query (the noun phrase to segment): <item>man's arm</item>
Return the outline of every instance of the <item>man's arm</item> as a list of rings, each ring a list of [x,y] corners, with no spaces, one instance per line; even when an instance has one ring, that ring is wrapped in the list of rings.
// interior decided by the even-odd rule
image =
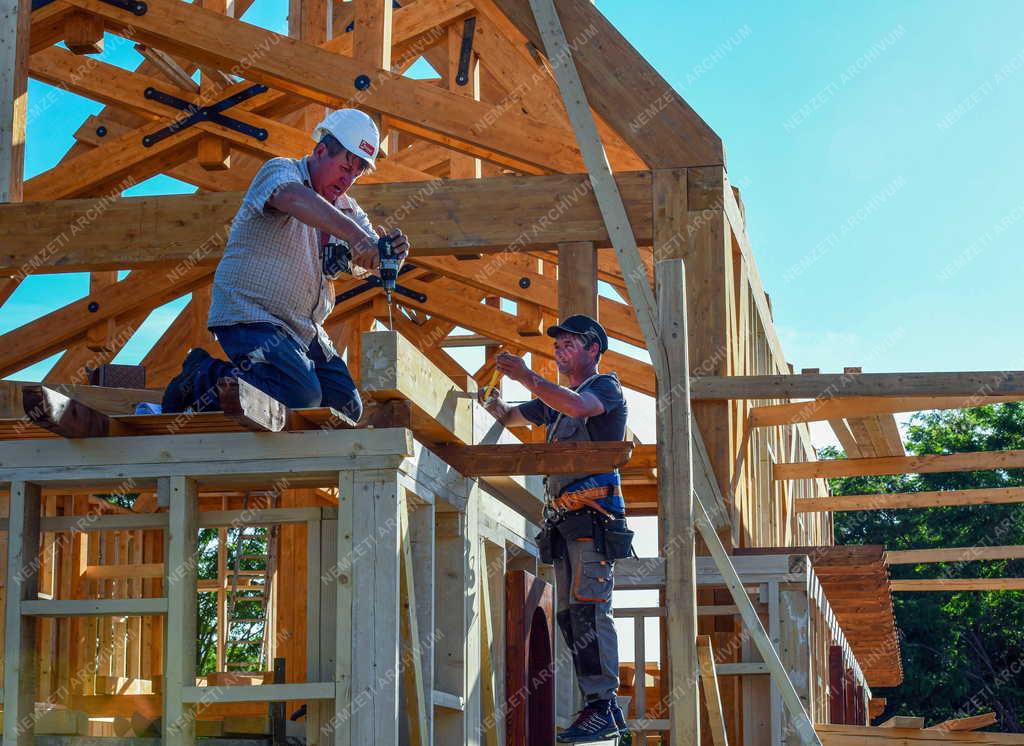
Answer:
[[[553,409],[571,417],[586,417],[599,415],[605,413],[605,407],[599,398],[589,391],[579,393],[549,380],[529,369],[522,357],[502,352],[497,358],[497,368],[504,374],[524,385],[531,393]]]
[[[497,393],[492,394],[491,398],[483,402],[482,395],[484,390],[480,390],[478,395],[484,408],[503,425],[508,428],[515,427],[522,427],[532,424],[522,413],[518,405],[513,406],[503,401]]]
[[[313,190],[297,182],[290,182],[277,189],[267,201],[267,205],[287,214],[308,225],[318,228],[328,234],[339,237],[349,245],[352,251],[352,262],[361,267],[374,270],[380,261],[377,246],[377,235],[368,233],[357,223],[321,197]]]

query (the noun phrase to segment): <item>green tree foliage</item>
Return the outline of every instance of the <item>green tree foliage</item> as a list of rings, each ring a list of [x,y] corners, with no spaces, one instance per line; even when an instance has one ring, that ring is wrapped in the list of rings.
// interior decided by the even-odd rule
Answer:
[[[883,719],[898,714],[925,716],[927,724],[995,710],[998,720],[992,730],[1024,733],[1024,592],[1019,591],[905,592],[894,594],[895,619],[901,636],[904,682],[898,689],[872,691],[888,700]],[[890,550],[1024,544],[1024,504],[1010,504],[916,509],[859,511],[835,514],[836,544],[882,544]],[[916,414],[908,427],[906,449],[912,455],[1024,449],[1024,403],[1009,403],[964,410],[951,410]],[[830,480],[834,494],[842,495],[1024,486],[1024,469],[843,478]],[[891,578],[983,578],[1024,577],[1024,559],[891,566]],[[818,454],[824,458],[844,458],[842,453],[831,447]]]

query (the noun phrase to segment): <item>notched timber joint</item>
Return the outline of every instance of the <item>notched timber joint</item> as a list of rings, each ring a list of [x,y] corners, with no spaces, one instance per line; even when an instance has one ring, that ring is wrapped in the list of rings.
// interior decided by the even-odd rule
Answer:
[[[254,96],[267,91],[268,87],[263,84],[256,84],[250,87],[209,106],[198,106],[152,87],[147,87],[144,93],[146,98],[180,110],[188,115],[183,119],[174,121],[168,126],[156,132],[150,133],[142,138],[142,145],[148,148],[166,138],[200,122],[207,121],[232,129],[261,141],[268,139],[268,131],[220,113]]]

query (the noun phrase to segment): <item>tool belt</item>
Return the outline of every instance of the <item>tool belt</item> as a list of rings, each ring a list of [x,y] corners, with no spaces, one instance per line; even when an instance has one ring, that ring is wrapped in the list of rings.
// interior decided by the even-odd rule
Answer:
[[[558,559],[564,559],[567,555],[567,542],[588,538],[593,540],[595,551],[605,555],[609,561],[635,556],[632,547],[634,532],[628,529],[625,518],[611,513],[601,508],[584,507],[576,510],[549,513],[543,522],[541,530],[536,537],[541,563],[552,564]]]

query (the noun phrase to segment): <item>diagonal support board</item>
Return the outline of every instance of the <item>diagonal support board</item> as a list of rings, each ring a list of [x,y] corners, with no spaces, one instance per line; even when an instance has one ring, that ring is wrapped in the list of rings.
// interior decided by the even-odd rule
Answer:
[[[802,741],[809,746],[821,746],[821,742],[793,684],[785,670],[783,664],[768,635],[740,578],[716,532],[700,497],[694,495],[694,521],[731,595],[746,628],[750,634],[757,649],[768,666],[772,681],[777,687]]]
[[[531,5],[571,123],[600,209],[626,281],[630,299],[636,310],[641,329],[646,339],[656,371],[662,371],[665,366],[665,357],[659,342],[659,327],[653,292],[647,282],[646,273],[632,228],[605,152],[563,29],[552,0],[530,0]]]

